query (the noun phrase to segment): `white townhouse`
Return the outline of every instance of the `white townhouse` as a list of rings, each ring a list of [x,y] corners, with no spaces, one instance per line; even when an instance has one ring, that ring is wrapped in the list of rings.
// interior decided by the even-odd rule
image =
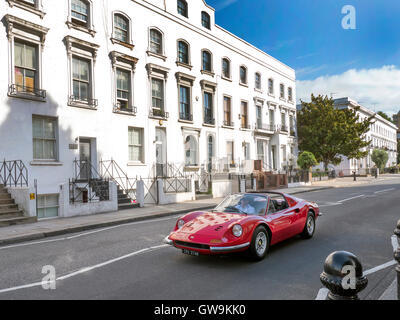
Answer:
[[[76,176],[75,160],[101,172],[100,161],[113,159],[127,177],[150,177],[170,163],[189,171],[212,170],[237,171],[251,168],[251,160],[260,159],[268,170],[281,170],[295,160],[297,150],[296,133],[296,108],[295,71],[267,54],[215,24],[215,10],[201,0],[0,0],[0,10],[2,25],[0,32],[0,151],[0,159],[21,160],[27,167],[30,185],[38,179],[38,201],[42,207],[42,217],[56,216],[60,186]],[[80,167],[82,177],[85,168]]]
[[[389,157],[386,168],[397,164],[397,126],[374,112],[361,105],[356,101],[347,97],[333,100],[335,107],[340,109],[351,108],[359,108],[357,112],[361,121],[375,115],[372,125],[371,123],[370,129],[365,138],[372,142],[368,148],[369,155],[362,159],[348,159],[344,157],[340,165],[336,167],[339,170],[343,170],[345,175],[355,170],[361,172],[365,169],[371,168],[375,165],[371,159],[371,156],[374,149],[382,149],[388,152]]]

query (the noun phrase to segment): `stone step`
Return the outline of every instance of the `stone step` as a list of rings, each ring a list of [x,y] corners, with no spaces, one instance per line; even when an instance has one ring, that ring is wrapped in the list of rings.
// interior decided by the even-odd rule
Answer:
[[[128,209],[137,208],[139,207],[139,204],[137,203],[126,203],[120,204],[119,202],[118,206],[118,210],[124,210]]]
[[[33,223],[37,221],[37,218],[35,217],[14,217],[16,218],[11,218],[1,219],[0,217],[0,227],[4,227],[14,225],[25,224],[29,223]]]
[[[11,195],[8,193],[0,193],[0,200],[5,199],[11,199]]]
[[[18,211],[18,205],[16,204],[10,203],[12,204],[0,204],[0,213],[2,210],[9,209],[17,209]]]
[[[14,199],[9,198],[11,199],[0,199],[0,205],[5,204],[14,204]]]
[[[13,218],[24,217],[24,215],[22,211],[18,211],[20,212],[9,214],[1,214],[0,212],[0,219],[9,219]]]
[[[118,198],[118,204],[131,203],[131,199],[127,197],[123,198]]]
[[[196,194],[196,200],[202,200],[209,199],[213,199],[213,195],[211,194]]]
[[[0,209],[0,215],[7,214],[12,214],[22,212],[22,210],[20,210],[17,208],[2,208],[4,209]]]
[[[4,188],[0,188],[0,194],[7,193],[8,193],[8,190]]]

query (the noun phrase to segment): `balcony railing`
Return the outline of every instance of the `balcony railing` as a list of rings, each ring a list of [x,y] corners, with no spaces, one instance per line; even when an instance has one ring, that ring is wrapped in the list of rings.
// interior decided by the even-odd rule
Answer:
[[[251,125],[242,123],[241,125],[241,129],[251,129]]]
[[[189,113],[184,113],[186,112],[182,113],[182,111],[179,115],[179,119],[182,120],[189,121],[193,121],[193,115]]]
[[[290,130],[290,134],[291,136],[295,136],[296,135],[294,127],[291,127]]]
[[[204,116],[204,123],[207,124],[211,125],[215,125],[215,120],[212,115],[211,113],[205,113]]]
[[[98,104],[98,100],[96,99],[89,98],[76,96],[75,95],[71,95],[69,98],[68,104],[71,105],[77,105],[82,104],[88,107],[93,109],[97,109]]]
[[[283,132],[288,132],[288,127],[285,125],[281,125],[280,130]]]
[[[165,110],[159,109],[152,109],[149,114],[149,117],[152,118],[168,119],[169,117],[169,113],[164,111]]]
[[[9,95],[15,95],[13,96],[20,94],[26,95],[30,95],[36,97],[44,99],[46,98],[46,90],[30,87],[14,84],[13,84],[9,86]]]
[[[274,132],[275,130],[275,126],[272,124],[258,123],[257,122],[255,126],[256,130],[260,130]]]
[[[133,115],[136,115],[137,113],[137,107],[125,108],[127,107],[122,107],[118,104],[113,108],[113,112],[118,113],[125,113]]]
[[[224,120],[223,123],[224,126],[230,127],[234,127],[234,122],[230,121],[228,121]]]

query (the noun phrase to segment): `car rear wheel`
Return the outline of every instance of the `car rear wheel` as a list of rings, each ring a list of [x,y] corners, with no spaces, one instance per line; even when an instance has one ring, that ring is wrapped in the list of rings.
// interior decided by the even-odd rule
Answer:
[[[265,227],[261,226],[259,226],[254,231],[249,251],[251,258],[257,261],[264,259],[267,254],[269,247],[269,237]]]
[[[304,227],[303,231],[301,235],[304,239],[309,239],[313,237],[315,230],[315,219],[314,215],[310,210],[307,216],[306,223]]]

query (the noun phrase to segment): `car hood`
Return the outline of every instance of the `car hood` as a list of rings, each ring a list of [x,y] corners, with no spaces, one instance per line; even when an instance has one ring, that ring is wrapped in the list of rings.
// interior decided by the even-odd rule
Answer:
[[[248,216],[241,214],[222,213],[214,212],[207,212],[198,216],[194,219],[188,222],[180,229],[174,232],[172,236],[173,240],[190,241],[204,243],[210,242],[211,240],[222,239],[227,230],[234,224],[242,222]]]

